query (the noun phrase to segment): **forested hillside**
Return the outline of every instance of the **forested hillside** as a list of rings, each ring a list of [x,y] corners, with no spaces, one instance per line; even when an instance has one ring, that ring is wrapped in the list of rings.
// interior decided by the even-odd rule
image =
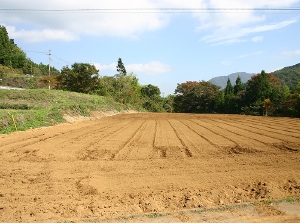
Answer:
[[[49,74],[49,69],[48,65],[34,63],[31,59],[27,58],[26,53],[20,48],[15,44],[14,40],[9,38],[7,31],[5,26],[0,26],[0,85],[5,85],[14,87],[27,88],[33,89],[36,88],[45,88],[48,86],[46,82],[41,80],[40,79]],[[55,75],[59,73],[59,71],[53,67],[50,67],[51,73]]]
[[[300,63],[298,63],[298,64],[281,69],[274,72],[272,74],[280,79],[282,83],[283,84],[287,85],[289,87],[296,86],[300,79]]]

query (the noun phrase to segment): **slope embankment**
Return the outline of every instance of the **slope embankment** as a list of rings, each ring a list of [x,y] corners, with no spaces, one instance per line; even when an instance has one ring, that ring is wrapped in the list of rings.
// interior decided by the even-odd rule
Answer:
[[[71,122],[99,118],[109,115],[125,112],[130,112],[137,109],[116,102],[111,98],[64,91],[39,89],[29,90],[16,90],[0,89],[0,133],[8,133],[20,130],[25,130],[45,126],[49,126],[64,122]]]

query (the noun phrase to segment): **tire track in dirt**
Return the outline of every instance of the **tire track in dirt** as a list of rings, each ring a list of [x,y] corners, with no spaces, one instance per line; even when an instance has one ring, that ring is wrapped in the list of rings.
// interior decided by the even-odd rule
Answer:
[[[193,131],[203,138],[212,145],[217,148],[220,149],[222,146],[219,145],[214,143],[212,140],[202,135],[201,135],[193,129],[186,124],[185,124],[189,129],[189,130]],[[201,122],[201,127],[202,127],[209,131],[214,133],[215,134],[225,138],[230,141],[234,143],[235,143],[234,141],[228,138],[227,138],[216,132],[211,130],[209,127],[205,126],[205,123],[202,119]],[[193,120],[189,120],[189,121],[194,123],[198,125],[200,125],[197,121]]]
[[[255,128],[265,128],[270,129],[276,133],[280,132],[280,134],[290,135],[292,136],[296,136],[298,139],[300,136],[300,130],[298,129],[294,129],[289,127],[291,126],[285,124],[285,125],[282,124],[278,126],[279,125],[275,125],[271,122],[254,122],[250,120],[244,120],[244,123],[247,123],[247,125],[255,126]],[[300,127],[300,122],[299,125]]]
[[[31,132],[34,136],[26,138],[22,138],[22,139],[17,141],[11,139],[13,138],[9,135],[5,138],[4,139],[0,145],[1,147],[5,147],[10,151],[8,152],[13,152],[16,150],[30,146],[34,146],[39,143],[43,143],[46,141],[55,139],[55,140],[52,145],[56,144],[60,146],[65,142],[69,142],[68,141],[67,139],[71,138],[75,139],[79,138],[83,138],[90,133],[91,128],[97,130],[98,126],[93,123],[88,123],[88,125],[84,125],[84,127],[76,128],[76,126],[71,126],[73,125],[67,126],[70,127],[62,130],[57,126],[53,126],[52,128],[61,130],[58,132],[53,131],[49,135],[49,130],[46,134],[44,129],[36,129]],[[22,135],[27,133],[22,132],[18,132],[15,134],[19,134]],[[41,130],[44,133],[40,133]],[[62,138],[62,141],[60,141],[60,138]],[[86,130],[88,129],[89,131]]]
[[[283,141],[300,142],[300,139],[292,136],[279,134],[266,131],[256,131],[260,128],[254,128],[250,126],[248,126],[243,123],[244,124],[231,122],[229,123],[227,123],[227,124],[241,129],[256,135],[256,136],[259,135],[265,139],[266,137],[271,138],[277,140],[281,140],[273,143],[280,143],[280,141]],[[224,123],[224,121],[219,121],[222,122]]]
[[[95,121],[91,124],[89,121],[88,124],[82,123],[83,127],[78,128],[76,124],[70,125],[71,131],[63,131],[60,129],[67,130],[64,126],[55,126],[51,128],[55,134],[52,134],[50,138],[48,134],[43,134],[43,137],[38,140],[31,141],[30,143],[26,143],[20,142],[19,146],[13,145],[13,149],[9,146],[5,147],[10,150],[5,155],[5,160],[10,160],[13,162],[17,162],[21,159],[30,159],[33,161],[39,162],[41,160],[46,160],[53,159],[64,160],[77,159],[77,153],[84,148],[85,152],[81,157],[83,160],[85,156],[88,159],[92,158],[95,159],[99,153],[97,151],[89,150],[94,144],[98,143],[99,138],[105,137],[114,132],[121,129],[120,122],[113,125],[109,119],[104,120],[104,119]],[[122,125],[130,123],[130,120],[126,120]],[[57,129],[59,133],[55,133]],[[101,128],[98,128],[100,124]]]
[[[229,128],[236,133],[237,133],[240,135],[242,135],[252,139],[254,139],[263,143],[281,143],[282,141],[276,138],[264,135],[263,133],[260,134],[256,132],[252,131],[245,130],[242,126],[244,125],[242,124],[238,125],[240,126],[235,126],[234,124],[221,120],[216,120],[216,122],[218,122],[226,126],[226,128]],[[251,134],[248,133],[250,132]]]
[[[282,128],[281,129],[275,128],[274,127],[269,125],[270,126],[263,125],[263,123],[262,123],[259,125],[253,125],[253,123],[245,122],[243,122],[244,126],[248,126],[247,127],[246,131],[249,127],[250,130],[250,128],[258,130],[268,134],[268,136],[275,136],[273,137],[282,140],[295,141],[300,142],[300,132],[296,133],[295,131],[288,130],[286,127],[285,130],[281,130]]]
[[[215,144],[195,130],[191,128],[188,124],[185,123],[181,120],[171,120],[172,123],[178,134],[182,139],[182,140],[193,156],[194,157],[195,157],[206,154],[206,153],[217,152],[218,150],[218,145]]]
[[[167,151],[170,147],[170,146],[167,140],[162,140],[163,137],[165,137],[165,135],[162,131],[161,122],[156,120],[155,125],[155,130],[152,147],[153,148],[152,157],[155,158],[166,158],[167,156]],[[166,141],[164,144],[163,141]],[[167,147],[166,145],[167,143]],[[162,146],[163,145],[165,146]]]
[[[182,158],[191,157],[193,156],[192,152],[191,152],[174,127],[169,120],[157,120],[157,122],[155,138],[153,154],[153,158]]]
[[[118,150],[111,155],[111,160],[119,160],[130,159],[130,153],[131,153],[133,149],[137,149],[136,150],[140,149],[140,146],[144,146],[143,143],[148,141],[146,140],[145,139],[145,130],[148,125],[149,127],[149,121],[143,121],[140,125],[139,123],[139,127],[135,129],[135,131],[131,133],[129,138],[123,143],[120,145]],[[147,146],[151,145],[151,149],[152,147],[152,143],[153,139],[149,141]],[[135,151],[137,154],[142,155],[139,151]],[[151,130],[149,130],[149,133],[148,137],[151,133]],[[139,147],[138,148],[134,148],[135,146]]]
[[[2,135],[1,139],[0,146],[1,147],[3,148],[13,144],[18,143],[21,141],[21,142],[25,142],[27,140],[31,140],[37,138],[43,137],[45,135],[44,133],[40,134],[36,134],[36,135],[30,137],[26,137],[22,138],[19,136],[23,135],[19,133],[21,132],[17,132],[19,140],[17,141],[16,142],[15,138],[9,137],[12,135]]]
[[[180,135],[176,129],[171,123],[169,119],[168,122],[168,123],[172,128],[177,137],[181,143],[181,144],[183,148],[181,149],[183,149],[186,156],[187,157],[192,157],[193,155],[193,154],[188,147]]]
[[[187,120],[184,122],[188,124],[185,124],[192,130],[196,132],[203,137],[217,148],[228,147],[235,146],[235,144],[231,141],[223,137],[222,135],[212,132],[209,128],[202,126],[203,120],[191,119],[192,120]]]
[[[125,132],[130,134],[130,129],[134,129],[134,120],[129,122],[119,123],[116,125],[112,125],[112,127],[108,132],[107,128],[106,131],[101,131],[100,133],[95,134],[91,137],[88,138],[82,142],[81,142],[76,146],[80,147],[80,151],[78,153],[78,158],[81,160],[92,160],[107,159],[111,159],[115,150],[121,145],[119,144],[125,143],[121,140],[127,140]]]
[[[270,149],[270,146],[266,144],[261,142],[238,134],[223,127],[219,124],[213,120],[207,120],[203,121],[203,126],[205,126],[217,134],[219,134],[226,138],[234,143],[238,147],[235,149],[241,150],[240,152],[258,152],[265,151]],[[231,150],[235,147],[222,147],[229,150],[230,148],[229,152],[238,152],[238,151]]]
[[[214,123],[213,124],[217,126],[222,129],[223,129],[224,133],[222,134],[228,134],[228,132],[229,132],[235,135],[236,138],[242,138],[245,140],[244,143],[239,144],[242,145],[248,145],[249,147],[249,148],[260,151],[265,151],[270,152],[270,149],[274,150],[273,149],[273,147],[274,143],[265,143],[265,142],[255,138],[249,136],[249,134],[246,134],[240,133],[239,129],[231,126],[229,126],[223,123],[219,123],[214,121]],[[207,120],[210,124],[213,121]],[[250,142],[249,144],[246,142]],[[254,145],[255,147],[252,146]]]
[[[158,123],[156,119],[155,124],[155,130],[152,142],[152,146],[153,150],[152,157],[165,158],[166,158],[166,149],[162,148],[159,148],[155,147],[157,139],[157,136],[158,138],[160,134],[158,132]]]
[[[106,121],[98,120],[97,121],[92,124],[94,125],[90,125],[67,133],[69,135],[65,135],[61,141],[57,137],[56,142],[57,140],[56,145],[57,144],[62,148],[68,147],[70,144],[70,140],[66,140],[65,137],[68,137],[73,143],[74,144],[78,144],[84,141],[88,141],[89,142],[89,146],[87,148],[95,143],[98,139],[99,138],[105,137],[110,134],[116,131],[114,130],[120,128],[123,126],[119,127],[120,123],[112,124],[111,123],[111,122],[106,123]],[[99,125],[101,125],[101,128],[99,128]]]
[[[274,124],[281,126],[288,126],[290,129],[299,130],[300,120],[300,119],[294,118],[279,118],[281,119],[273,118],[268,118],[268,120],[266,117],[263,117],[267,119],[264,119],[264,122]]]

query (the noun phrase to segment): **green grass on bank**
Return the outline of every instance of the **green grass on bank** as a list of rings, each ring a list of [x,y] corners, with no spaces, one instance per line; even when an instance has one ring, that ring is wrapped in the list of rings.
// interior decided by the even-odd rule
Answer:
[[[59,123],[64,122],[63,115],[67,113],[75,115],[89,116],[91,111],[97,111],[101,112],[110,111],[120,111],[130,109],[135,109],[116,102],[110,98],[94,95],[90,95],[72,92],[55,90],[36,89],[32,90],[28,89],[29,90],[0,90],[0,134],[6,134],[18,130],[26,130],[31,128],[35,128],[43,126],[50,126]]]

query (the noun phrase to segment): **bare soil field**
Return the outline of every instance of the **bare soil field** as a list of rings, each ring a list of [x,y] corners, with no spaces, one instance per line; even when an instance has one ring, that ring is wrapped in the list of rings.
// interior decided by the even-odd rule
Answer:
[[[101,119],[60,125],[4,135],[0,135],[0,222],[126,222],[300,222],[300,202],[289,203],[285,202],[278,203],[262,202],[289,197],[300,198],[300,119],[244,116],[238,115],[208,115],[138,113],[136,114],[122,114]],[[249,205],[249,202],[261,202],[260,205]],[[233,208],[223,208],[234,204],[240,205]]]

